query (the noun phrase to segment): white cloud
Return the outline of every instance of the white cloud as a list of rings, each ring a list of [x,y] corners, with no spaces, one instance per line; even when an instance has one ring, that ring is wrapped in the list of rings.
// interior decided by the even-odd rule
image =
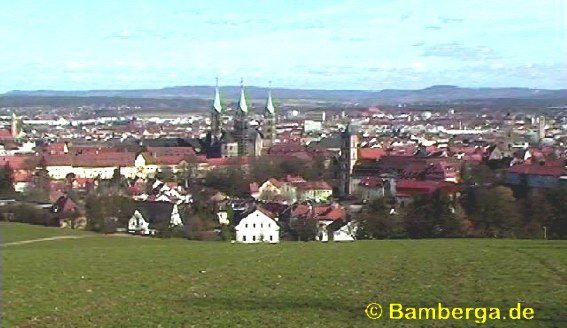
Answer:
[[[414,62],[409,65],[410,69],[411,68],[418,71],[423,71],[425,68],[425,64],[421,62]]]
[[[82,69],[91,67],[92,65],[88,63],[78,62],[69,62],[65,64],[65,67],[71,69]]]

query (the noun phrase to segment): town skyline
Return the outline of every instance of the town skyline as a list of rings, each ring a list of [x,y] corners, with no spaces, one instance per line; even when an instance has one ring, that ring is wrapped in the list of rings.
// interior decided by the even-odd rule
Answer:
[[[272,2],[265,4],[246,2],[207,1],[189,4],[175,1],[138,3],[129,1],[114,3],[60,1],[50,5],[25,1],[0,4],[0,31],[6,51],[0,54],[1,66],[0,94],[11,90],[91,90],[150,89],[184,85],[212,85],[216,76],[227,85],[237,85],[243,75],[246,85],[267,86],[270,79],[277,88],[345,90],[421,89],[436,85],[456,85],[462,87],[524,87],[538,89],[567,89],[565,53],[567,49],[563,27],[565,4],[561,1],[549,1],[543,5],[527,1],[476,2],[473,9],[464,2],[440,2],[433,8],[426,2],[387,1],[377,6],[368,1],[338,2]]]

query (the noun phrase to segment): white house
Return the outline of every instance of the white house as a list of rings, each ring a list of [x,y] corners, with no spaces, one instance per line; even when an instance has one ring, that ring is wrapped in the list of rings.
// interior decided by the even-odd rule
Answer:
[[[183,225],[181,217],[178,211],[177,205],[167,202],[139,202],[135,211],[128,223],[128,232],[137,234],[148,235],[153,235],[157,233],[159,227],[167,226],[172,227]]]
[[[316,239],[323,242],[332,241],[342,242],[343,241],[354,241],[356,236],[358,225],[356,222],[352,221],[346,223],[342,220],[328,221],[324,221],[320,220],[319,223],[318,235],[317,235]]]
[[[280,228],[277,222],[277,218],[272,218],[267,211],[257,209],[242,219],[236,227],[236,241],[243,243],[257,243],[261,242],[274,243],[279,243],[279,234]]]

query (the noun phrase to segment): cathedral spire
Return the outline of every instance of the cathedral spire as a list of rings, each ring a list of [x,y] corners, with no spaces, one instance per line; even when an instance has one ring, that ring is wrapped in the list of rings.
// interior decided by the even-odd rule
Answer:
[[[234,125],[234,134],[236,138],[237,144],[238,156],[246,156],[250,153],[249,144],[249,136],[248,107],[246,101],[244,90],[243,81],[241,78],[241,93],[236,114]]]
[[[265,109],[265,114],[272,115],[276,114],[275,113],[275,108],[273,104],[272,98],[271,87],[271,81],[269,81],[269,84],[268,97]]]
[[[221,131],[221,121],[222,107],[220,99],[220,94],[218,82],[218,76],[216,79],[215,96],[212,108],[211,109],[211,133],[213,138],[219,138]]]
[[[242,114],[247,114],[248,112],[248,107],[246,101],[244,90],[243,81],[242,77],[241,80],[241,90],[240,99],[238,105],[238,111]]]
[[[220,94],[218,82],[218,76],[216,79],[215,96],[212,109],[216,112],[220,114],[222,111],[222,107],[220,99]]]

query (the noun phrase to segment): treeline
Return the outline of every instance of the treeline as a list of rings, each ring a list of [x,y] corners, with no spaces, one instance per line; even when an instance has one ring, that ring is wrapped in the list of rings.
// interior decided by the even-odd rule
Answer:
[[[267,157],[261,157],[255,158],[248,169],[244,169],[239,167],[219,168],[209,171],[202,182],[204,186],[213,188],[230,195],[244,197],[249,195],[249,189],[250,183],[255,182],[261,184],[271,178],[283,178],[287,175],[300,176],[307,180],[324,180],[330,183],[335,177],[335,161],[316,156],[313,160],[309,161],[305,160],[275,159]]]
[[[364,208],[358,220],[360,224],[357,234],[359,239],[420,238],[453,238],[464,237],[497,238],[567,239],[567,189],[555,189],[532,191],[527,197],[516,199],[511,189],[504,186],[472,186],[465,188],[460,198],[439,191],[431,195],[415,197],[407,206],[398,208],[396,214],[391,213],[395,203],[393,199],[385,198],[373,201]]]

